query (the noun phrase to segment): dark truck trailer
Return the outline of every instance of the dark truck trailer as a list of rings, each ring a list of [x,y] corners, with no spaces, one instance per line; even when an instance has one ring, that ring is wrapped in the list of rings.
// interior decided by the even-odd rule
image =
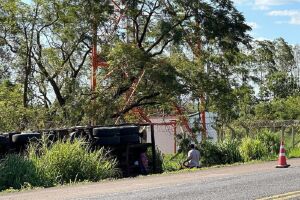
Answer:
[[[52,141],[71,139],[71,141],[77,138],[83,139],[90,144],[91,150],[96,150],[102,147],[108,148],[112,155],[117,158],[119,165],[118,167],[122,170],[124,176],[132,176],[140,174],[139,167],[136,163],[139,159],[139,155],[150,147],[151,147],[152,153],[151,171],[155,173],[156,171],[156,154],[155,149],[154,128],[152,124],[124,124],[116,126],[77,126],[69,128],[37,130],[32,132],[16,132],[4,133],[0,135],[0,155],[2,156],[8,153],[19,153],[25,150],[30,141],[40,139],[44,135],[48,137]],[[141,127],[151,126],[151,143],[147,143],[141,139],[145,136],[140,131]]]

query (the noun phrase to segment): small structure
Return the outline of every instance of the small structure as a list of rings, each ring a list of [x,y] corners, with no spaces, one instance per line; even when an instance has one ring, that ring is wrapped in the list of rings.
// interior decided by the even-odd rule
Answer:
[[[150,118],[151,121],[154,125],[155,143],[159,150],[163,153],[169,154],[177,152],[178,148],[176,142],[176,138],[175,140],[176,134],[183,133],[182,127],[177,122],[177,116],[173,115],[167,115],[163,116],[154,116]],[[151,141],[150,132],[149,128],[148,126],[147,135],[147,143]]]
[[[176,140],[176,135],[180,134],[186,136],[189,134],[185,127],[181,125],[178,119],[178,116],[174,115],[163,115],[165,116],[159,115],[161,116],[152,116],[150,119],[153,124],[154,124],[155,140],[156,145],[162,153],[169,154],[177,152],[179,147]],[[209,140],[216,142],[217,140],[217,132],[213,127],[215,123],[217,115],[211,112],[205,112],[206,120],[206,128]],[[194,113],[189,115],[188,114],[188,119],[189,125],[193,130],[195,126],[195,134],[199,143],[201,140],[201,133],[197,127],[200,127],[199,113]],[[150,142],[150,131],[147,131],[147,142]]]

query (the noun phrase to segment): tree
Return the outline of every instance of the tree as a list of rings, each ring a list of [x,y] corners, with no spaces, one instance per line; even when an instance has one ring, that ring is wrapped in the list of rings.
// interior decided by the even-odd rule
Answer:
[[[236,116],[235,109],[237,98],[234,93],[235,89],[241,86],[239,82],[234,80],[233,75],[241,75],[243,84],[249,80],[248,71],[243,69],[243,62],[249,58],[240,52],[240,45],[248,45],[250,38],[247,32],[251,28],[244,23],[245,19],[234,7],[231,1],[198,1],[140,0],[120,1],[123,5],[119,7],[106,1],[93,0],[83,1],[68,0],[48,1],[33,0],[31,4],[26,4],[19,0],[9,1],[5,0],[0,3],[0,29],[1,47],[10,49],[10,63],[15,66],[14,73],[19,72],[16,76],[16,83],[21,83],[23,90],[23,105],[28,108],[44,106],[48,111],[48,115],[51,120],[77,124],[81,122],[87,123],[94,117],[98,119],[97,123],[112,123],[112,119],[123,117],[137,108],[150,109],[158,105],[164,107],[177,103],[181,104],[183,98],[191,97],[192,101],[199,101],[199,97],[206,97],[200,111],[211,108],[220,112],[220,116],[227,121]],[[108,62],[109,66],[98,71],[98,80],[99,86],[95,92],[90,92],[88,83],[89,69],[89,56],[96,40],[100,50],[98,58]]]
[[[35,1],[28,5],[20,1],[14,1],[5,1],[1,3],[2,21],[1,19],[3,29],[1,38],[6,46],[10,47],[11,52],[15,53],[16,57],[20,60],[19,66],[22,66],[21,74],[24,87],[23,98],[24,106],[28,106],[28,100],[29,86],[33,87],[32,90],[39,90],[44,101],[50,103],[48,91],[51,88],[60,106],[63,106],[74,91],[75,87],[79,82],[79,77],[91,49],[89,32],[91,24],[90,22],[91,16],[87,16],[88,5],[96,7],[94,1],[79,1],[65,0],[53,2]],[[107,14],[105,12],[106,6],[100,3],[98,7],[103,7],[102,12],[99,12],[99,16]],[[41,83],[33,86],[34,76],[40,77],[40,81],[35,81],[35,84]],[[98,17],[99,21],[104,18]],[[35,98],[40,98],[38,94]],[[30,100],[33,101],[33,96]]]
[[[259,73],[260,78],[259,82],[260,88],[260,98],[267,100],[271,98],[284,98],[295,93],[297,89],[296,83],[294,77],[293,72],[295,68],[295,61],[292,47],[285,42],[283,38],[280,38],[273,41],[259,41],[255,44],[254,55],[255,60],[253,60],[256,67],[256,74]]]

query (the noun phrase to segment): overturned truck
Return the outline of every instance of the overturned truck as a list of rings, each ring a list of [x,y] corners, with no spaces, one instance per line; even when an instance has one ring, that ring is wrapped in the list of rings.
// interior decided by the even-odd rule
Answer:
[[[82,139],[89,143],[92,150],[98,149],[102,147],[109,149],[112,155],[117,158],[119,165],[118,167],[122,170],[124,176],[133,176],[141,173],[137,164],[136,164],[139,159],[140,154],[144,152],[149,148],[151,148],[151,156],[149,165],[150,171],[155,172],[157,171],[154,133],[154,129],[153,124],[122,124],[124,125],[112,126],[79,126],[67,128],[38,130],[29,132],[9,132],[0,134],[0,155],[2,156],[8,153],[19,153],[25,150],[30,141],[40,139],[44,135],[54,142],[58,140],[65,140],[70,139],[71,141],[77,139]],[[145,131],[147,126],[150,126],[151,136],[151,142],[147,143],[145,138],[147,133]]]

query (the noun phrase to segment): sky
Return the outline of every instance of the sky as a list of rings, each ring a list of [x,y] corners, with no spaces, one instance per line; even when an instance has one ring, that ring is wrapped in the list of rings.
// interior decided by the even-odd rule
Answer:
[[[284,38],[288,43],[293,45],[300,44],[300,0],[233,0],[237,9],[242,12],[245,17],[247,22],[252,28],[251,35],[254,39],[263,40],[267,39],[269,40],[273,40],[280,37]],[[22,0],[28,3],[32,0]]]
[[[245,16],[247,24],[249,24],[252,28],[251,35],[254,39],[263,40],[267,39],[269,40],[273,40],[280,37],[284,38],[289,44],[300,44],[300,0],[233,0],[237,9]]]

